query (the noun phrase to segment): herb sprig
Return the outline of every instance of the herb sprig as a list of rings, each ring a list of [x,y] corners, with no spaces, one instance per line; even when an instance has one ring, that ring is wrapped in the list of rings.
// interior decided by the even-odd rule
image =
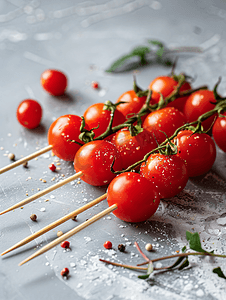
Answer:
[[[184,52],[190,52],[201,53],[202,49],[199,47],[179,47],[169,48],[165,46],[165,44],[158,40],[148,40],[148,45],[140,45],[134,48],[128,53],[122,56],[111,64],[111,66],[107,69],[105,71],[110,73],[115,72],[120,72],[133,70],[146,65],[151,64],[159,64],[164,66],[168,66],[168,67],[173,65],[173,60],[169,56],[169,54]]]
[[[189,248],[196,252],[187,252],[186,246],[182,247],[182,252],[172,255],[153,259],[149,259],[142,251],[136,241],[135,244],[136,248],[145,260],[146,261],[135,266],[124,264],[117,263],[102,259],[100,261],[116,266],[118,266],[133,270],[140,271],[146,271],[146,274],[137,276],[141,279],[148,279],[154,271],[170,270],[175,269],[181,270],[189,266],[189,262],[188,257],[191,256],[210,256],[217,257],[226,258],[226,255],[216,254],[215,255],[214,251],[209,252],[203,249],[201,244],[200,237],[198,232],[193,233],[189,231],[186,231],[186,237],[189,242]],[[164,267],[160,268],[156,268],[154,265],[155,262],[163,260],[172,259],[177,257],[177,260],[171,265]],[[226,279],[226,277],[220,267],[218,267],[211,270],[215,273],[220,277]],[[147,263],[148,267],[142,267],[142,265],[146,265]]]

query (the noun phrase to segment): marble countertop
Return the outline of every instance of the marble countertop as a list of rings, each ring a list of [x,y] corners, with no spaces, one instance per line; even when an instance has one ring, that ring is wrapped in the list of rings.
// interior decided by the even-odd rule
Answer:
[[[111,73],[104,72],[112,62],[138,45],[147,45],[147,39],[161,40],[169,47],[194,46],[203,48],[203,53],[179,53],[176,69],[177,73],[184,72],[194,78],[193,87],[206,84],[212,89],[221,75],[222,81],[219,87],[219,93],[226,94],[226,3],[222,1],[201,0],[197,1],[138,0],[82,1],[0,0],[0,97],[1,101],[0,118],[0,167],[9,164],[8,153],[14,153],[18,159],[48,145],[47,140],[48,128],[57,117],[69,113],[82,115],[87,107],[91,104],[108,100],[115,102],[122,93],[132,88],[134,71],[139,85],[145,89],[156,76],[169,74],[170,68],[156,63],[134,70]],[[224,300],[226,295],[225,281],[212,272],[213,267],[220,266],[226,275],[226,260],[197,257],[190,260],[190,267],[182,271],[178,270],[156,274],[146,281],[138,279],[138,272],[107,265],[99,261],[99,258],[135,265],[143,260],[133,243],[137,241],[142,249],[150,242],[156,251],[146,255],[157,257],[174,253],[187,244],[186,230],[199,232],[204,248],[221,253],[225,252],[226,222],[226,154],[217,148],[217,159],[212,169],[204,177],[191,179],[182,193],[173,198],[162,203],[154,217],[144,223],[129,224],[119,220],[112,213],[70,238],[71,248],[67,251],[58,246],[19,268],[19,263],[40,248],[57,237],[57,230],[66,232],[107,207],[108,202],[104,201],[78,216],[76,223],[70,220],[26,245],[0,258],[0,300],[61,299],[92,300],[149,299]],[[24,206],[0,217],[0,253],[17,242],[59,218],[101,195],[105,192],[107,188],[97,188],[76,180]],[[29,162],[27,169],[20,166],[1,175],[0,190],[0,211],[53,184],[53,175],[47,165],[57,159],[49,152]],[[43,118],[40,126],[33,130],[27,130],[18,123],[16,117],[16,110],[19,103],[26,98],[36,99],[43,106]],[[40,85],[40,74],[48,68],[60,69],[65,72],[70,80],[66,96],[56,98],[47,94]],[[59,159],[55,183],[74,174],[73,164]],[[61,268],[69,267],[70,275],[66,281],[60,274]],[[102,244],[109,239],[113,245],[113,250],[106,250]],[[117,248],[120,243],[126,244],[126,253],[119,252]],[[91,82],[96,80],[100,86],[99,90],[92,89]],[[38,216],[37,222],[32,222],[29,217],[33,212]]]

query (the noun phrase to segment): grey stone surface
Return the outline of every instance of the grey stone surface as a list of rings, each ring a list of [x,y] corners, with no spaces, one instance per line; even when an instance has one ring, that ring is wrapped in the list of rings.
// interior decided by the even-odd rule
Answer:
[[[47,134],[50,124],[59,116],[70,113],[81,115],[90,104],[110,100],[114,102],[124,91],[132,89],[133,71],[110,74],[104,72],[110,63],[136,46],[146,44],[147,39],[159,39],[169,47],[188,46],[201,46],[205,51],[201,54],[180,54],[176,72],[185,72],[195,78],[194,87],[206,84],[212,89],[219,76],[223,76],[219,91],[225,95],[226,69],[226,5],[224,1],[196,0],[185,1],[167,0],[77,1],[0,0],[0,97],[1,101],[0,118],[0,167],[9,164],[8,153],[13,152],[17,159],[47,145]],[[79,216],[77,222],[69,221],[32,242],[0,258],[0,300],[44,299],[103,299],[107,300],[132,299],[187,299],[224,300],[226,295],[225,280],[212,273],[213,267],[220,265],[226,274],[226,265],[223,259],[212,260],[200,258],[193,259],[191,268],[181,272],[177,271],[156,275],[147,282],[137,279],[137,273],[119,268],[106,266],[98,261],[100,257],[135,265],[143,260],[133,245],[136,240],[144,250],[146,242],[151,242],[156,250],[152,255],[156,257],[170,254],[186,244],[185,231],[193,229],[201,233],[204,247],[221,253],[225,252],[226,220],[225,197],[226,177],[226,155],[218,149],[217,159],[211,171],[204,177],[190,180],[185,189],[179,196],[164,202],[154,217],[143,224],[126,224],[112,215],[99,221],[70,239],[71,251],[65,251],[59,246],[19,268],[17,264],[33,253],[35,249],[39,248],[56,237],[57,230],[67,231],[108,206],[105,201]],[[0,252],[32,233],[105,192],[105,188],[97,188],[75,182],[59,189],[13,212],[0,216]],[[1,211],[32,194],[53,184],[53,175],[48,168],[48,164],[54,160],[49,153],[29,162],[27,169],[21,166],[1,175],[0,190],[0,207]],[[41,126],[34,130],[27,130],[19,125],[16,119],[16,107],[25,98],[33,98],[39,101],[43,108],[44,113]],[[46,68],[56,68],[65,72],[70,80],[67,96],[57,98],[47,95],[40,86],[40,75]],[[171,72],[169,68],[155,64],[140,68],[136,72],[138,84],[145,89],[157,75],[165,75]],[[61,161],[56,181],[60,180],[62,173],[67,177],[74,173],[72,163]],[[60,270],[65,267],[70,268],[70,277],[66,280],[61,279]],[[112,240],[114,250],[106,251],[102,246],[106,240]],[[127,253],[119,253],[116,246],[120,243],[127,243]],[[100,90],[92,90],[91,83],[94,79],[100,83]],[[38,217],[38,222],[32,222],[29,217],[34,212]],[[46,179],[46,183],[40,182],[40,178]]]

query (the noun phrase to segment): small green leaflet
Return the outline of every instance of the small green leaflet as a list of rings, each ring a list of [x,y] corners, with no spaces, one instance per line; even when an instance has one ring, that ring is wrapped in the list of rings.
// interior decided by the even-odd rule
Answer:
[[[192,233],[188,231],[186,231],[186,237],[189,242],[190,249],[191,249],[198,252],[205,252],[206,254],[207,252],[207,251],[202,248],[200,238],[198,232]],[[213,251],[211,252],[209,252],[208,253],[213,253]]]
[[[215,268],[213,269],[213,273],[215,273],[220,277],[226,279],[226,277],[222,271],[220,267]]]
[[[163,53],[164,55],[166,51],[166,49],[163,43],[159,41],[155,40],[147,40],[150,45],[150,46],[146,46],[140,45],[131,50],[129,53],[122,56],[114,62],[113,62],[109,68],[104,71],[109,72],[119,72],[119,69],[125,65],[127,63],[131,63],[131,59],[134,58],[138,58],[139,61],[128,66],[123,70],[131,70],[136,69],[141,66],[146,65],[150,63],[158,63],[162,64],[166,66],[171,66],[172,62],[168,60],[162,60]],[[150,60],[147,58],[148,54],[152,54],[152,59]],[[151,46],[154,46],[153,49]]]
[[[138,276],[138,278],[142,279],[146,279],[150,277],[148,276],[152,275],[150,274],[153,273],[154,267],[153,269],[153,264],[151,261],[148,263],[147,274]]]

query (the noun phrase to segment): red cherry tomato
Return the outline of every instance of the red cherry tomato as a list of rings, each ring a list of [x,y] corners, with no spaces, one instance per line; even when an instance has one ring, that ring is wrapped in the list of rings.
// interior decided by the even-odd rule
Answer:
[[[188,172],[188,176],[191,177],[199,176],[204,174],[210,170],[215,160],[216,156],[216,148],[214,142],[208,134],[202,133],[197,133],[193,134],[193,132],[189,130],[179,132],[177,136],[175,142],[177,146],[177,155],[185,160]]]
[[[80,117],[75,115],[64,115],[55,120],[51,125],[48,132],[48,142],[50,146],[51,144],[53,148],[52,150],[55,155],[64,160],[69,161],[73,161],[76,153],[81,146],[73,142],[68,141],[70,140],[74,140],[82,144],[82,141],[78,137],[80,133],[80,128],[82,121]]]
[[[84,114],[85,124],[86,122],[86,126],[85,128],[89,130],[98,126],[99,126],[97,129],[93,130],[95,134],[95,137],[97,137],[106,131],[107,128],[109,124],[111,116],[111,112],[108,110],[103,110],[104,106],[104,103],[96,103],[98,104],[94,104],[87,108],[87,109]],[[125,118],[121,112],[119,112],[116,108],[114,115],[113,123],[113,127],[118,125],[124,123],[125,119]]]
[[[115,171],[122,170],[122,160],[115,146],[111,143],[107,141],[103,140],[96,140],[98,141],[93,141],[86,144],[81,147],[76,154],[74,160],[74,168],[76,172],[82,171],[83,175],[81,177],[82,180],[94,186],[101,186],[109,184],[116,175],[111,172],[111,167],[114,160],[113,167]]]
[[[158,103],[160,98],[160,93],[162,94],[164,98],[168,97],[176,88],[178,84],[176,80],[171,77],[167,76],[162,76],[155,78],[149,85],[149,89],[153,90],[152,91],[151,103],[154,104],[154,103]],[[184,96],[185,97],[180,97],[175,100],[167,105],[168,106],[170,107],[174,107],[183,112],[183,109],[186,101],[188,97]],[[191,89],[191,85],[187,82],[186,82],[181,86],[180,90],[181,92],[186,91]]]
[[[203,114],[213,109],[215,106],[216,101],[213,92],[208,90],[202,90],[195,92],[191,95],[190,95],[185,104],[184,109],[184,114],[186,118],[189,123],[195,121]],[[204,127],[204,130],[209,130],[216,116],[214,113],[214,115],[210,117],[206,120],[202,122],[202,126]]]
[[[157,186],[160,194],[160,198],[169,198],[173,197],[183,190],[187,183],[189,177],[188,176],[187,169],[184,160],[179,157],[175,155],[165,155],[158,153],[150,155],[146,162],[142,164],[140,170],[140,174],[149,180]]]
[[[36,101],[31,99],[26,99],[20,103],[17,109],[17,118],[20,124],[25,127],[29,129],[32,129],[37,127],[40,123],[42,116],[42,108],[40,104]]]
[[[156,211],[158,207],[160,202],[160,198],[156,188],[153,183],[148,180],[137,173],[131,172],[126,172],[119,175],[112,180],[108,188],[107,195],[108,206],[115,204],[117,205],[117,209],[112,212],[120,219],[127,222],[142,222],[150,218]]]
[[[218,117],[215,122],[213,126],[212,131],[213,137],[215,141],[219,148],[225,152],[226,152],[226,116],[226,112],[222,113],[225,117]]]
[[[123,164],[123,169],[127,169],[130,166],[138,161],[143,159],[144,156],[152,150],[158,147],[158,146],[151,132],[150,132],[145,129],[137,135],[135,136],[131,136],[130,132],[128,129],[124,128],[116,132],[111,142],[115,145],[119,152],[122,158]]]
[[[125,118],[129,118],[140,111],[146,100],[146,96],[140,97],[137,96],[134,90],[131,90],[124,93],[117,99],[116,103],[121,102],[127,102],[117,106],[117,109],[123,114]]]
[[[53,70],[49,69],[49,70],[44,71],[41,76],[41,84],[44,89],[49,93],[54,96],[58,96],[63,95],[67,87],[67,80],[68,82],[66,75],[62,72],[57,70]]]
[[[168,107],[152,112],[148,115],[144,121],[143,125],[143,129],[144,128],[153,133],[159,143],[162,143],[166,138],[166,134],[169,138],[174,133],[176,129],[180,127],[186,123],[186,119],[182,112],[173,107]]]

